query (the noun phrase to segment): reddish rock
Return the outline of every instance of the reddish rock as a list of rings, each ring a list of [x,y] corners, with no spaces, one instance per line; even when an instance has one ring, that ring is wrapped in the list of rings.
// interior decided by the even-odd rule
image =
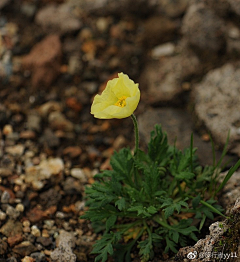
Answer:
[[[52,206],[45,210],[43,210],[39,207],[37,206],[30,210],[27,214],[27,218],[28,218],[30,222],[35,223],[39,221],[44,218],[50,217],[56,212],[57,208],[56,206]]]
[[[80,156],[80,155],[82,152],[81,148],[78,146],[68,146],[70,147],[66,147],[63,151],[63,155],[68,155],[72,158],[74,158]]]
[[[9,237],[8,237],[7,241],[10,246],[11,247],[12,247],[19,243],[23,240],[22,234],[16,234],[16,235]]]
[[[33,87],[48,86],[55,80],[60,71],[62,51],[61,50],[61,43],[58,35],[50,35],[45,38],[40,42],[33,47],[30,53],[22,58],[22,66],[23,68],[32,72],[32,83]]]

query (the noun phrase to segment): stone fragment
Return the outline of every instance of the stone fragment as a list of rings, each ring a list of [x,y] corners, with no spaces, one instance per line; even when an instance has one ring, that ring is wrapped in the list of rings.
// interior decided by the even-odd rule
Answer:
[[[140,78],[140,86],[144,89],[143,95],[147,103],[154,104],[159,104],[165,102],[172,102],[181,103],[179,99],[179,95],[185,91],[183,84],[188,81],[191,77],[200,73],[201,71],[201,65],[199,60],[196,55],[190,52],[183,52],[181,54],[161,60],[153,60],[148,62],[145,67]]]
[[[6,6],[12,1],[10,0],[1,0],[0,5],[0,10]]]
[[[46,257],[44,253],[40,252],[35,252],[31,254],[30,257],[34,259],[34,262],[45,262],[46,261]]]
[[[49,35],[40,42],[35,45],[32,49],[30,53],[22,58],[22,68],[32,71],[32,83],[35,88],[40,87],[49,86],[55,79],[60,72],[61,60],[62,53],[61,50],[61,43],[58,35]]]
[[[214,13],[214,11],[206,7],[203,2],[194,4],[190,5],[183,19],[182,26],[182,32],[184,37],[187,41],[189,45],[193,47],[195,51],[199,52],[201,56],[205,55],[208,59],[215,55],[224,48],[225,44],[225,33],[226,35],[224,21]]]
[[[1,227],[0,232],[4,235],[8,237],[14,236],[18,234],[22,234],[22,224],[21,222],[10,219]]]
[[[87,179],[85,175],[83,170],[80,168],[72,168],[70,172],[71,176],[78,179],[81,183],[83,183],[87,182]]]
[[[8,245],[7,244],[4,240],[0,239],[0,255],[4,255],[6,253]]]
[[[24,241],[19,244],[15,246],[14,247],[12,250],[13,252],[22,256],[22,257],[30,255],[31,253],[36,251],[37,249],[31,242],[27,241]]]
[[[6,214],[11,218],[15,220],[19,217],[20,213],[20,212],[13,207],[9,205],[8,205],[6,210]]]
[[[20,145],[15,145],[6,147],[5,150],[6,152],[14,156],[21,156],[23,154],[25,147],[23,145],[19,144]]]
[[[16,234],[16,235],[9,237],[8,237],[7,241],[10,247],[12,247],[19,243],[23,240],[23,238],[22,234]]]
[[[239,81],[240,65],[235,65],[228,63],[221,67],[210,71],[207,74],[199,84],[196,84],[193,90],[193,95],[195,99],[195,111],[199,120],[202,121],[207,128],[211,133],[214,139],[219,145],[224,146],[226,142],[229,130],[230,131],[229,150],[232,152],[237,153],[240,157],[240,145],[239,141],[240,137],[240,99],[239,95],[240,91]]]
[[[47,237],[49,238],[40,236],[38,238],[37,236],[36,242],[37,242],[41,244],[45,247],[46,247],[52,244],[52,242],[51,238]]]
[[[82,25],[82,23],[79,18],[75,15],[74,11],[74,7],[72,7],[68,2],[60,5],[51,4],[47,5],[39,10],[37,14],[35,19],[37,24],[41,25],[43,28],[49,32],[54,33],[52,32],[57,32],[61,34],[70,33],[76,31],[80,29]]]
[[[48,120],[50,125],[53,130],[60,130],[69,132],[73,131],[74,127],[73,123],[66,118],[61,112],[51,112],[49,115]]]
[[[8,191],[3,191],[2,195],[1,196],[1,203],[5,204],[9,202],[10,198],[10,195]]]
[[[74,248],[75,244],[75,238],[72,233],[67,232],[63,230],[60,233],[57,243],[57,247],[51,254],[51,258],[53,261],[64,262],[68,261],[71,262],[75,262],[76,260],[76,255],[72,252],[72,248]]]

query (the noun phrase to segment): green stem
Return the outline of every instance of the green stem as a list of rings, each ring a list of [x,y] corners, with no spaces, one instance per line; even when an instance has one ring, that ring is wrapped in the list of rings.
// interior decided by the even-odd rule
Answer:
[[[139,133],[137,120],[134,114],[132,114],[131,117],[133,121],[135,134],[135,148],[134,155],[136,155],[138,151],[139,147]]]

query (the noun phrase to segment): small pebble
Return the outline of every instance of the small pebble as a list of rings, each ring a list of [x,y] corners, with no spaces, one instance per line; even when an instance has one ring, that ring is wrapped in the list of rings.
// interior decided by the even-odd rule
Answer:
[[[44,237],[48,238],[49,236],[48,230],[44,229],[42,231],[42,237]]]
[[[31,234],[35,236],[36,237],[37,237],[41,236],[41,232],[40,231],[36,225],[33,225],[31,228]]]
[[[72,177],[77,178],[80,182],[84,183],[87,182],[86,176],[85,175],[82,169],[78,168],[73,168],[70,173]]]
[[[2,211],[0,209],[0,220],[2,221],[6,219],[6,214]]]
[[[56,217],[62,219],[66,218],[65,217],[65,214],[62,212],[58,211],[57,213],[56,211]]]
[[[11,125],[5,125],[3,128],[2,134],[3,132],[4,135],[8,135],[12,133],[13,131],[13,129]]]
[[[26,227],[30,227],[30,221],[29,220],[25,220],[24,222],[23,220],[23,226]]]
[[[20,213],[20,212],[13,207],[9,205],[8,206],[6,212],[7,215],[12,218],[15,219],[18,217],[19,217]]]
[[[17,211],[22,212],[24,211],[24,205],[20,203],[18,205],[17,203],[16,209]]]
[[[4,204],[9,203],[10,197],[10,195],[8,191],[4,191],[2,194],[1,199],[1,203],[6,203]]]

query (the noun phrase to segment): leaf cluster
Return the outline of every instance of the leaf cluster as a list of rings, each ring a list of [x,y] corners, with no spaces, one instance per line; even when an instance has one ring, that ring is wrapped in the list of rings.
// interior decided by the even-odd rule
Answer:
[[[82,217],[90,220],[98,231],[104,227],[104,233],[101,239],[97,241],[92,252],[97,255],[95,262],[101,261],[106,262],[109,255],[115,257],[115,261],[131,261],[131,252],[133,247],[137,247],[142,262],[148,261],[153,257],[155,248],[162,248],[166,252],[172,251],[176,253],[178,247],[187,245],[190,239],[197,241],[197,233],[203,228],[206,218],[213,219],[215,214],[222,215],[222,208],[216,204],[215,193],[224,186],[217,181],[220,171],[219,163],[213,166],[200,167],[197,162],[196,150],[193,146],[193,138],[190,147],[182,152],[175,147],[168,144],[167,135],[162,130],[160,125],[156,125],[154,131],[152,131],[147,153],[138,150],[134,156],[129,148],[124,148],[113,154],[110,163],[113,170],[106,170],[95,176],[96,182],[90,187],[85,188],[88,199],[87,204],[89,208]],[[232,175],[227,174],[224,184]]]

